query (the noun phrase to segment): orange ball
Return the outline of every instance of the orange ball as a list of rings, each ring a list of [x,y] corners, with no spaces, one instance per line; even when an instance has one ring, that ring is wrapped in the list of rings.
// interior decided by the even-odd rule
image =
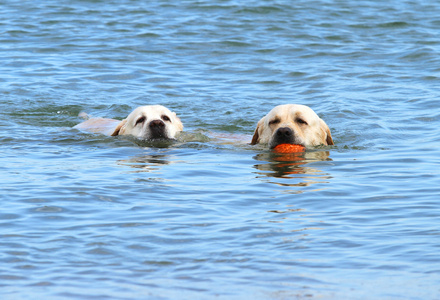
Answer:
[[[273,148],[273,151],[277,153],[290,153],[301,152],[305,151],[305,147],[301,145],[293,144],[280,144]]]

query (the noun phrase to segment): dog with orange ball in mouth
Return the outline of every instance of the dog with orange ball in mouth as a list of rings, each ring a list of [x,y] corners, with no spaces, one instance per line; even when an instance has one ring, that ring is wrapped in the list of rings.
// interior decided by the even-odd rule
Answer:
[[[304,105],[290,104],[276,106],[259,121],[255,130],[251,143],[251,145],[260,144],[268,144],[269,148],[278,153],[286,153],[303,152],[308,147],[323,145],[334,145],[330,130],[326,123],[309,107]]]

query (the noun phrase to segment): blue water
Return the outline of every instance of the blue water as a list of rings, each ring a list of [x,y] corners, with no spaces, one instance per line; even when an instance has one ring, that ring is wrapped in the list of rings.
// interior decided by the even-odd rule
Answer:
[[[204,1],[16,1],[0,1],[0,208],[0,294],[2,299],[440,299],[440,112],[439,107],[440,83],[440,4],[436,1]],[[273,107],[287,102],[309,105],[329,124],[336,146],[316,149],[293,157],[279,157],[260,146],[224,144],[208,138],[212,132],[251,136],[258,120]],[[138,105],[163,104],[177,113],[186,127],[183,137],[170,145],[140,144],[128,139],[84,133],[71,128],[82,120],[77,116],[82,110],[94,116],[123,119]]]

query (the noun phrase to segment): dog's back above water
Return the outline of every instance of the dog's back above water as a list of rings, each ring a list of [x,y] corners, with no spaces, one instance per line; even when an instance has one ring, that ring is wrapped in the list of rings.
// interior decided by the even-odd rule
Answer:
[[[119,120],[103,118],[91,118],[75,126],[73,128],[90,132],[104,134],[109,136],[126,135],[134,136],[139,139],[147,140],[158,139],[174,139],[177,133],[183,130],[183,124],[176,114],[165,107],[161,105],[150,105],[146,106],[142,106],[137,108],[128,115],[127,118],[121,121]]]

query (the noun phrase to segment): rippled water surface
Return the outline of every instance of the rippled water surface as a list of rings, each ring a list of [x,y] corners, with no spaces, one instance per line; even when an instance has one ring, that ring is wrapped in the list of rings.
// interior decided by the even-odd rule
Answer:
[[[440,147],[440,37],[440,4],[436,1],[193,1],[10,1],[0,1],[0,177],[1,181],[0,242],[0,295],[4,299],[440,299]],[[309,105],[329,124],[336,146],[314,149],[298,155],[277,156],[261,146],[223,143],[207,137],[212,134],[238,134],[248,143],[258,120],[273,107],[287,102]],[[172,144],[136,143],[129,139],[90,134],[73,129],[81,110],[96,116],[124,119],[137,105],[162,104],[177,112],[186,127],[183,136]]]

